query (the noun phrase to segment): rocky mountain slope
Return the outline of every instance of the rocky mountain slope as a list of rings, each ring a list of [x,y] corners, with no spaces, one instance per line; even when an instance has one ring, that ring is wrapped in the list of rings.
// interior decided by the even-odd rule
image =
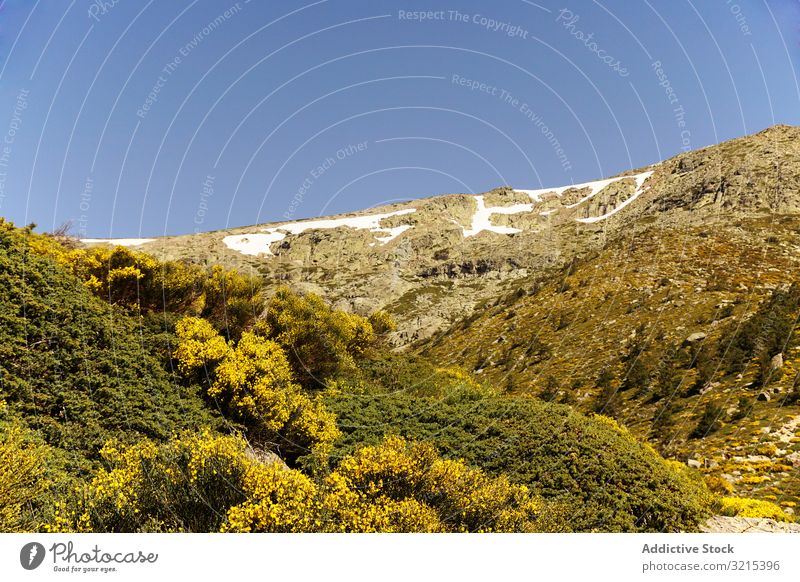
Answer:
[[[239,266],[303,291],[315,291],[340,307],[360,313],[387,308],[400,323],[392,341],[441,362],[454,363],[511,392],[532,394],[612,415],[667,454],[717,477],[719,488],[775,501],[791,512],[800,499],[800,411],[798,393],[800,343],[794,332],[800,312],[800,289],[797,285],[800,262],[800,128],[777,126],[760,133],[677,156],[661,163],[589,184],[538,190],[497,189],[480,195],[455,194],[411,201],[338,217],[240,228],[206,234],[122,242],[162,257]]]
[[[655,220],[663,227],[703,223],[733,215],[795,212],[800,207],[797,128],[780,126],[755,135],[680,156],[666,162],[588,184],[537,190],[501,188],[479,195],[454,194],[421,199],[327,219],[253,226],[193,235],[116,241],[163,257],[240,266],[304,290],[315,291],[341,307],[362,313],[386,307],[398,318],[399,330],[394,339],[399,345],[430,336],[471,313],[476,305],[513,287],[514,281],[549,272]],[[101,244],[105,241],[90,239],[88,244]]]

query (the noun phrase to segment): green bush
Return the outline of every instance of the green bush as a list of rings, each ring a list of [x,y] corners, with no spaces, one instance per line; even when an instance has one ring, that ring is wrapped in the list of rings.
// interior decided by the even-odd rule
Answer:
[[[343,436],[334,446],[331,462],[354,451],[358,443],[377,444],[387,433],[430,442],[446,457],[463,459],[469,464],[496,475],[505,474],[514,482],[527,485],[535,493],[566,508],[569,518],[561,526],[576,531],[694,531],[707,513],[709,502],[704,486],[661,458],[651,447],[642,444],[608,419],[586,417],[565,406],[544,403],[532,398],[495,397],[465,390],[443,399],[414,396],[404,392],[348,394],[344,388],[341,395],[328,397],[328,406],[337,416]]]
[[[291,362],[293,369],[303,385],[307,387],[321,386],[331,377],[355,368],[357,362],[374,340],[373,327],[367,319],[339,310],[334,310],[315,294],[299,295],[284,287],[279,289],[269,303],[261,326],[265,329],[266,335],[283,347]]]
[[[41,252],[35,247],[44,238],[0,220],[0,399],[7,402],[8,413],[41,434],[47,443],[69,453],[73,474],[85,474],[90,468],[104,442],[112,436],[130,442],[143,436],[164,439],[180,428],[200,424],[217,425],[214,414],[204,407],[202,399],[194,390],[177,385],[154,353],[159,343],[152,341],[150,329],[121,307],[113,306],[92,294],[78,277],[72,274],[50,254]]]

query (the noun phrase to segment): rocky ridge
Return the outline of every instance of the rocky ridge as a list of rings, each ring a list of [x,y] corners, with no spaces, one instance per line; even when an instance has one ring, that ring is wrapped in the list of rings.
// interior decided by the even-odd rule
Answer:
[[[398,346],[429,337],[471,314],[478,305],[514,287],[514,283],[534,275],[543,276],[655,221],[663,228],[731,221],[731,217],[800,212],[800,129],[778,125],[761,133],[681,155],[661,163],[588,184],[532,190],[517,190],[505,187],[479,195],[453,194],[410,201],[338,217],[237,228],[224,231],[172,237],[118,241],[162,257],[238,266],[302,290],[317,292],[336,305],[362,314],[383,307],[394,314],[400,326],[393,339]],[[116,242],[91,239],[87,244],[107,244]]]

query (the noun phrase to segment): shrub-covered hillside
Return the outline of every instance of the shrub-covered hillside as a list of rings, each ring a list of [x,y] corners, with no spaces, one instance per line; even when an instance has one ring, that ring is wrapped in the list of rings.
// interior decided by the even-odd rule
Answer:
[[[382,311],[365,318],[332,309],[315,295],[300,295],[233,271],[166,260],[124,249],[82,249],[65,240],[2,223],[0,232],[0,531],[205,531],[312,532],[417,531],[440,532],[515,531],[690,531],[723,504],[691,470],[666,461],[607,418],[585,416],[564,407],[506,395],[456,368],[436,368],[427,360],[389,353],[385,339],[394,322]],[[727,501],[729,513],[751,503]]]
[[[663,455],[695,466],[739,495],[775,502],[791,513],[800,501],[800,334],[800,287],[797,246],[800,242],[798,215],[767,215],[719,225],[663,228],[659,223],[588,255],[548,277],[534,278],[482,308],[433,341],[420,346],[423,356],[443,363],[456,362],[511,394],[525,394],[614,417],[642,439],[650,441]]]
[[[54,241],[0,221],[0,399],[4,400],[3,417],[8,421],[15,419],[36,433],[48,444],[64,453],[66,466],[72,474],[82,475],[91,468],[97,451],[110,437],[132,443],[144,437],[163,439],[184,428],[200,425],[217,426],[219,415],[205,405],[195,390],[174,381],[168,363],[159,354],[160,339],[155,326],[92,293],[89,287],[49,251],[67,251]]]

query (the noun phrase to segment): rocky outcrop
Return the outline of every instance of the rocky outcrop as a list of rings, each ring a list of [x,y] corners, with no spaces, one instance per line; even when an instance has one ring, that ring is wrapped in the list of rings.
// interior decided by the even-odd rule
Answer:
[[[780,522],[774,520],[763,518],[748,518],[736,517],[714,516],[705,522],[701,527],[701,531],[705,533],[800,533],[800,524]]]
[[[514,283],[530,275],[542,275],[656,223],[665,229],[716,222],[730,226],[739,216],[759,216],[766,212],[800,212],[800,129],[779,125],[761,133],[681,155],[651,167],[629,172],[616,178],[554,189],[523,190],[501,187],[481,195],[452,194],[400,203],[315,222],[326,228],[302,228],[302,220],[283,233],[279,224],[235,228],[227,231],[148,240],[135,247],[163,257],[227,265],[258,273],[273,283],[288,284],[302,291],[315,291],[339,307],[361,313],[384,308],[392,311],[400,327],[394,339],[399,345],[441,331],[482,304],[514,289]],[[360,228],[377,214],[386,216],[375,224]],[[262,254],[257,253],[261,241],[266,245]]]

